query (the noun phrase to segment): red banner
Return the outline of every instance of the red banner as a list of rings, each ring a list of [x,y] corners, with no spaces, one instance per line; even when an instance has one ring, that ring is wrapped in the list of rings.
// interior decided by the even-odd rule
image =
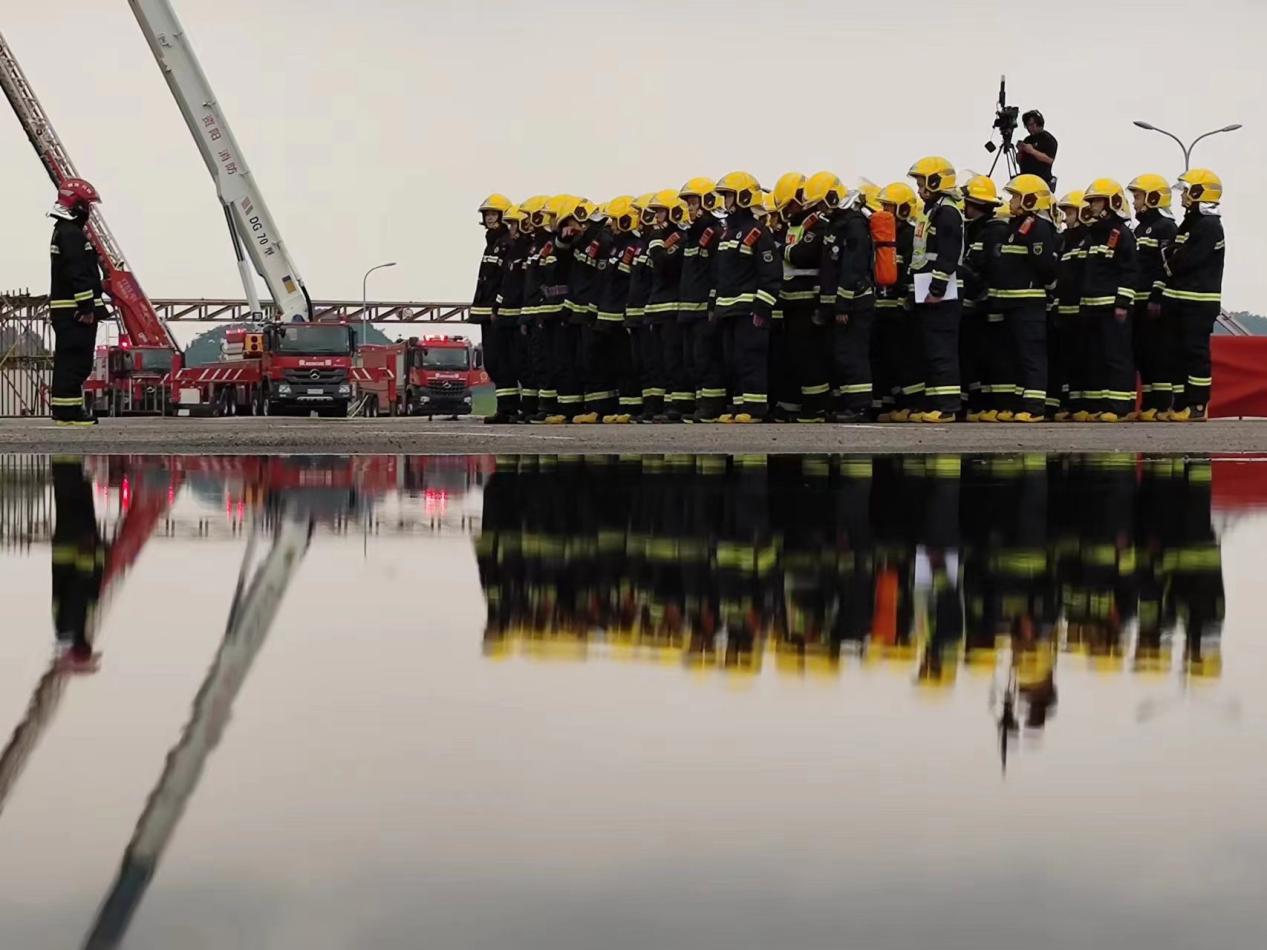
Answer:
[[[1213,387],[1209,411],[1210,417],[1235,417],[1246,416],[1267,417],[1267,337],[1212,336],[1211,345]]]

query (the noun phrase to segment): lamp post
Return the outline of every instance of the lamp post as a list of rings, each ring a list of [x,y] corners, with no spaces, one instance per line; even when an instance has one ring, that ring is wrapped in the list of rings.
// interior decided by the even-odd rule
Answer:
[[[383,263],[370,268],[365,274],[363,278],[362,315],[362,344],[368,342],[367,332],[368,304],[368,300],[367,289],[369,276],[374,272],[381,269],[397,266],[397,262],[392,261]]]
[[[1185,165],[1184,169],[1185,173],[1189,170],[1191,153],[1197,143],[1210,136],[1217,134],[1235,131],[1243,128],[1239,122],[1206,132],[1198,136],[1189,144],[1185,146],[1182,140],[1174,134],[1142,120],[1135,120],[1133,124],[1143,130],[1154,131],[1166,135],[1178,144],[1183,153]]]

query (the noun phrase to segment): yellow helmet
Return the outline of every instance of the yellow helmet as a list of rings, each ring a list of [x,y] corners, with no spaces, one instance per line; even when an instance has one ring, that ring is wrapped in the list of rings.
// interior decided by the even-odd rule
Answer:
[[[804,204],[807,209],[812,208],[820,204],[824,204],[829,208],[835,208],[844,200],[847,190],[837,175],[827,171],[821,171],[809,177],[805,183],[803,190]]]
[[[715,190],[718,194],[729,193],[735,196],[736,205],[741,208],[750,208],[761,203],[761,188],[756,178],[749,173],[741,171],[733,171],[723,176],[716,184]]]
[[[596,205],[587,199],[581,199],[581,204],[585,212],[585,220],[593,219],[596,215],[604,214],[602,206]]]
[[[760,205],[761,211],[767,215],[777,214],[778,210],[772,191],[762,191],[762,199]]]
[[[585,223],[589,216],[588,203],[586,199],[570,195],[557,195],[547,204],[547,213],[553,219],[550,225],[553,229],[569,218],[571,218],[580,223]]]
[[[994,207],[1001,203],[996,185],[992,178],[984,175],[974,175],[967,180],[962,189],[963,200]]]
[[[895,216],[902,220],[909,220],[914,217],[918,209],[917,202],[918,197],[913,189],[904,182],[893,182],[880,189],[878,199],[882,206],[887,204],[893,206]]]
[[[703,208],[711,210],[717,205],[717,197],[715,191],[715,183],[709,178],[701,176],[688,180],[678,192],[679,197],[684,199],[688,197],[698,197]]]
[[[1220,177],[1209,169],[1197,168],[1186,171],[1179,179],[1179,185],[1183,188],[1184,204],[1199,203],[1216,205],[1221,201],[1223,186]]]
[[[504,215],[512,206],[510,199],[503,195],[498,193],[493,193],[484,199],[479,208],[480,214],[491,211],[498,212]]]
[[[882,188],[873,182],[864,179],[859,186],[859,192],[862,196],[866,207],[873,212],[881,210],[880,193]]]
[[[611,199],[606,205],[606,214],[613,227],[620,232],[627,233],[635,229],[639,221],[639,210],[634,203],[635,199],[631,196],[624,195]]]
[[[912,165],[907,174],[932,193],[953,194],[956,186],[956,174],[955,169],[948,159],[940,156],[926,156]]]
[[[686,205],[678,195],[677,190],[669,188],[657,192],[648,204],[648,208],[653,211],[658,210],[667,210],[670,220],[676,223],[682,221],[686,214]]]
[[[634,200],[634,206],[638,211],[641,224],[650,224],[654,219],[654,213],[650,208],[650,203],[655,197],[655,193],[651,192],[640,196]]]
[[[1012,212],[1009,203],[1001,203],[994,209],[994,217],[1002,220],[1006,220],[1012,218]]]
[[[1053,199],[1049,184],[1037,175],[1029,174],[1023,174],[1015,177],[1004,188],[1009,194],[1020,196],[1022,208],[1027,212],[1051,211]]]
[[[1110,178],[1097,178],[1084,190],[1084,196],[1088,207],[1093,199],[1103,199],[1107,201],[1111,210],[1121,217],[1126,217],[1130,214],[1124,190],[1119,182]]]
[[[806,182],[805,176],[797,172],[786,172],[776,182],[772,193],[776,207],[780,212],[792,201],[803,201],[802,190]]]
[[[520,208],[526,216],[526,222],[535,227],[544,227],[546,223],[546,206],[550,199],[547,195],[536,195],[524,200],[520,205]]]
[[[1082,215],[1082,209],[1087,207],[1087,195],[1081,191],[1069,191],[1069,193],[1063,196],[1055,205],[1060,212],[1060,216],[1068,223],[1081,219]]]
[[[505,221],[521,225],[525,219],[526,215],[519,205],[513,205],[504,212],[503,217]]]
[[[1167,208],[1171,206],[1172,200],[1172,192],[1170,184],[1163,176],[1153,173],[1147,173],[1138,176],[1130,181],[1126,188],[1130,191],[1143,193],[1146,208]]]

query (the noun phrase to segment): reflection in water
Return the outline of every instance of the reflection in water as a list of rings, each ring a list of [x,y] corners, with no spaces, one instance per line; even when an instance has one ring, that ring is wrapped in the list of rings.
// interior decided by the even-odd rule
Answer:
[[[79,458],[51,458],[48,468],[54,510],[51,543],[52,581],[52,612],[55,647],[48,669],[35,685],[25,716],[13,732],[0,757],[0,812],[60,704],[68,676],[95,673],[100,663],[94,647],[103,609],[138,556],[169,506],[177,486],[170,476],[148,481],[136,498],[127,475],[120,481],[122,514],[106,543],[96,520],[91,483]]]
[[[1058,656],[1079,657],[1095,670],[1164,673],[1177,665],[1184,676],[1218,676],[1223,605],[1221,554],[1211,520],[1211,459],[1106,455],[1072,457],[1019,456],[773,456],[525,457],[501,459],[485,490],[482,532],[475,543],[487,608],[484,648],[488,655],[643,658],[752,675],[769,653],[781,673],[835,675],[846,662],[901,664],[921,689],[949,688],[963,669],[997,671],[994,701],[1005,764],[1009,738],[1024,730],[1040,732],[1056,710]]]
[[[958,684],[994,718],[969,708],[967,733],[988,742],[993,721],[1005,768],[1019,741],[1042,734],[1066,702],[1061,737],[1080,740],[1075,705],[1090,706],[1070,666],[1118,676],[1217,677],[1221,672],[1223,566],[1211,518],[1211,460],[1110,455],[1082,457],[522,457],[491,459],[388,456],[347,458],[104,458],[45,462],[46,513],[32,489],[0,532],[5,544],[34,559],[50,543],[53,586],[52,660],[0,759],[0,810],[52,719],[72,673],[93,671],[107,651],[97,689],[123,669],[125,644],[102,644],[102,619],[147,541],[177,537],[182,559],[157,549],[152,579],[184,578],[195,548],[227,539],[247,546],[226,626],[191,705],[178,741],[166,754],[143,758],[145,800],[128,798],[121,813],[89,811],[92,821],[117,827],[122,860],[91,881],[91,898],[58,878],[89,926],[88,947],[120,946],[224,734],[242,688],[313,537],[358,554],[382,535],[421,532],[453,520],[465,494],[484,515],[461,515],[459,532],[479,523],[476,552],[487,612],[482,649],[490,657],[626,659],[671,664],[745,684],[762,671],[782,677],[861,677],[863,668],[895,675],[879,684],[890,697],[909,677],[914,695],[944,695]],[[503,745],[478,746],[488,722],[527,697],[543,736],[558,705],[575,705],[575,693],[541,699],[543,676],[504,676],[478,659],[473,633],[464,626],[448,639],[473,662],[447,661],[476,699],[461,707],[432,681],[410,682],[400,729],[461,709],[469,730],[452,738],[499,767],[487,774],[442,747],[444,769],[390,776],[390,782],[418,780],[419,824],[457,825],[451,853],[426,834],[427,887],[445,887],[446,862],[482,861],[477,824],[462,825],[469,787],[501,789],[543,752],[531,745],[522,763]],[[844,883],[827,901],[856,886],[849,858],[870,854],[879,875],[913,876],[924,860],[886,873],[875,856],[896,851],[852,831],[826,876]],[[490,902],[532,921],[496,888],[496,873],[546,865],[561,852],[517,852],[497,825]],[[719,696],[684,682],[699,721],[759,709],[772,695]],[[418,616],[418,587],[396,581],[366,598],[390,621]],[[505,810],[548,828],[556,789],[547,786]],[[612,805],[612,824],[627,829],[638,810],[600,782],[587,800]],[[465,570],[452,545],[423,549],[385,546],[383,558],[438,558]],[[727,774],[737,758],[757,762],[746,746],[721,746],[698,772]],[[881,776],[852,790],[911,802],[911,783]],[[225,848],[253,860],[267,845],[246,839],[228,814],[222,834]],[[23,798],[39,800],[56,836],[61,816],[33,768]],[[745,865],[741,851],[707,853],[701,876]],[[610,667],[602,680],[640,701],[641,683]],[[458,787],[453,814],[429,796],[437,778]],[[53,861],[88,865],[91,849],[72,841]],[[382,668],[370,666],[355,695],[378,698]],[[568,753],[553,762],[569,792],[589,789],[569,770]],[[289,733],[238,729],[233,738],[257,746]],[[806,708],[854,711],[833,691]],[[375,795],[375,787],[334,783],[329,794]],[[340,637],[344,658],[363,657],[360,638]],[[610,852],[616,862],[643,862],[616,839]],[[167,884],[180,888],[180,859],[172,852]],[[819,799],[803,806],[817,841]],[[973,810],[953,803],[948,814],[970,826]],[[1174,790],[1180,773],[1143,772]],[[1005,786],[1013,795],[1031,791],[1024,773]],[[150,912],[180,913],[155,894]],[[77,757],[67,784],[76,784],[86,765]],[[15,799],[6,831],[23,825]],[[894,722],[909,718],[896,704],[883,710]],[[1090,743],[1077,754],[1118,754]],[[663,860],[689,866],[691,850]],[[1121,712],[1095,703],[1097,720]],[[302,809],[307,789],[283,807]],[[210,866],[239,870],[217,854]],[[284,653],[280,629],[269,649]],[[312,712],[293,702],[297,722]],[[812,780],[813,767],[788,756]],[[1076,847],[1089,840],[1068,826]],[[373,849],[356,857],[374,867]],[[1132,822],[1146,807],[1131,801]]]

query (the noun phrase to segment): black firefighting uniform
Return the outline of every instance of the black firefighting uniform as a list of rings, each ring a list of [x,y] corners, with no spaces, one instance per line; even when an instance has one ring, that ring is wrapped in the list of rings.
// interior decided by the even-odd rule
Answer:
[[[1133,307],[1137,265],[1137,253],[1134,235],[1122,220],[1111,213],[1087,227],[1080,310],[1087,347],[1082,356],[1086,360],[1087,378],[1081,408],[1091,413],[1111,412],[1122,418],[1133,410],[1135,402],[1135,377],[1129,311]],[[1128,311],[1127,319],[1118,320],[1114,311],[1120,308]]]
[[[680,227],[671,224],[656,233],[648,243],[648,255],[652,272],[652,287],[646,313],[659,347],[666,414],[673,419],[679,418],[683,410],[689,411],[694,400],[695,384],[685,374],[681,325],[679,319],[681,278],[687,237]]]
[[[1139,215],[1134,234],[1138,250],[1138,271],[1135,286],[1133,339],[1135,358],[1140,378],[1143,410],[1170,410],[1172,401],[1172,383],[1167,373],[1163,325],[1160,319],[1149,315],[1149,304],[1161,305],[1165,279],[1163,252],[1168,249],[1178,230],[1177,224],[1167,212],[1154,208],[1146,210]]]
[[[737,208],[728,216],[715,261],[716,301],[714,316],[721,322],[725,361],[731,401],[735,411],[763,419],[768,413],[768,349],[771,315],[777,301],[782,279],[782,270],[771,234],[747,208]]]
[[[910,267],[914,230],[914,225],[904,220],[897,220],[896,247],[898,279],[892,287],[876,287],[876,320],[873,332],[872,347],[874,408],[886,412],[898,408],[910,409],[911,405],[906,390],[922,384],[922,349],[918,332],[914,324]]]
[[[590,402],[587,395],[587,407],[601,415],[615,414],[618,405],[620,414],[633,414],[641,405],[641,397],[635,399],[632,390],[632,367],[629,336],[624,326],[634,261],[640,251],[640,242],[634,234],[622,233],[615,236],[608,244],[595,321],[590,334],[586,361],[590,371],[595,394],[601,392],[603,396]]]
[[[961,399],[958,342],[961,307],[958,298],[933,304],[923,303],[917,304],[925,361],[923,403],[924,409],[952,415],[958,411]],[[936,195],[926,206],[927,219],[917,227],[914,254],[918,255],[922,238],[924,250],[924,262],[915,268],[916,273],[931,275],[930,296],[944,297],[951,282],[956,280],[963,252],[963,213],[946,195]]]
[[[51,414],[54,419],[73,420],[84,418],[83,387],[92,370],[95,346],[97,321],[105,315],[101,275],[98,256],[82,225],[74,221],[59,218],[54,225],[50,248],[51,263],[50,318],[55,335],[54,358],[50,397]]]
[[[523,323],[524,313],[525,270],[532,243],[531,235],[517,232],[503,247],[502,266],[495,306],[493,328],[499,338],[504,334],[509,376],[516,385],[517,398],[503,410],[502,398],[498,397],[498,413],[532,415],[536,410],[536,391],[530,384],[531,374],[527,330]]]
[[[1009,218],[1006,238],[1000,243],[987,245],[988,261],[987,268],[988,298],[992,307],[1004,315],[1003,353],[1010,389],[1007,402],[1001,407],[1014,412],[1022,411],[1039,418],[1045,414],[1048,383],[1046,337],[1048,285],[1055,280],[1058,262],[1057,234],[1054,223],[1045,218],[1028,214]]]
[[[788,229],[783,255],[780,303],[786,347],[789,382],[787,397],[790,401],[784,409],[796,417],[811,420],[824,418],[830,404],[830,329],[819,313],[820,286],[819,277],[824,255],[824,236],[830,225],[821,215],[811,214]]]
[[[772,415],[776,420],[789,421],[797,419],[801,411],[801,399],[785,313],[783,292],[787,287],[786,267],[785,275],[778,302],[772,312],[769,352],[769,395]],[[778,258],[782,260],[787,248],[789,236],[789,224],[780,216],[768,216],[764,219],[770,230]]]
[[[1186,671],[1191,675],[1214,676],[1221,672],[1221,636],[1225,613],[1225,600],[1220,543],[1211,521],[1212,466],[1209,457],[1188,459],[1175,465],[1183,465],[1183,497],[1175,517],[1176,544],[1161,551],[1163,566],[1173,603],[1174,617],[1182,620],[1185,630],[1184,659]]]
[[[656,396],[658,381],[658,350],[653,354],[657,360],[647,365],[649,331],[646,325],[646,309],[651,287],[651,269],[646,247],[650,237],[645,230],[638,235],[636,249],[631,267],[629,287],[625,313],[625,325],[630,337],[631,374],[621,386],[622,406],[628,406],[631,414],[640,413],[654,415],[662,395]]]
[[[575,256],[584,238],[578,235],[569,240],[556,234],[553,242],[556,259],[550,271],[550,281],[546,287],[547,323],[553,325],[550,356],[551,375],[557,392],[557,414],[569,419],[583,412],[583,376],[581,339],[586,313],[586,304],[574,295],[571,285],[572,276],[580,269]]]
[[[537,421],[556,412],[558,392],[554,376],[552,359],[554,332],[557,328],[556,309],[547,299],[546,292],[557,258],[553,240],[547,231],[535,231],[525,265],[524,299],[521,320],[528,332],[528,361],[530,385],[525,387],[529,399],[536,398]]]
[[[967,411],[974,413],[989,409],[1001,409],[995,398],[996,386],[1009,387],[1013,381],[1003,379],[998,355],[1004,344],[1002,316],[988,298],[989,247],[1001,244],[1007,239],[1008,223],[988,213],[965,221],[965,252],[962,273],[962,316],[959,345],[961,381],[966,390],[965,395]]]
[[[675,307],[677,284],[669,291],[670,282],[658,277],[652,251],[660,250],[671,229],[649,225],[644,230],[645,250],[646,294],[639,349],[642,357],[643,391],[643,420],[648,421],[665,414],[670,382],[664,362],[661,327],[665,313],[676,315]],[[654,296],[658,279],[660,292],[666,299],[658,301],[659,310],[652,309],[658,305]]]
[[[1057,271],[1055,306],[1050,325],[1053,333],[1049,340],[1049,393],[1059,399],[1055,411],[1074,411],[1081,407],[1085,387],[1087,338],[1080,308],[1082,276],[1086,261],[1085,228],[1079,224],[1065,229],[1060,236],[1060,255]]]
[[[106,550],[97,526],[91,487],[79,459],[57,459],[51,465],[56,519],[52,539],[52,613],[57,641],[81,659],[91,655],[91,629],[103,582]]]
[[[838,413],[849,413],[860,417],[869,413],[872,400],[871,338],[875,307],[873,281],[874,249],[867,216],[856,207],[836,211],[824,237],[820,275],[819,319],[830,328],[832,365],[830,376],[833,408]]]
[[[651,292],[651,267],[646,255],[646,239],[638,231],[631,235],[633,255],[628,274],[628,292],[625,302],[625,331],[628,337],[628,360],[625,373],[621,377],[621,413],[641,415],[646,382],[642,361],[642,326],[646,319],[646,300]]]
[[[1188,209],[1165,261],[1167,275],[1162,292],[1164,315],[1169,331],[1169,372],[1176,410],[1208,406],[1211,384],[1210,335],[1220,310],[1225,251],[1223,225],[1219,216],[1194,206]]]
[[[594,339],[597,314],[607,275],[608,260],[614,237],[603,219],[589,222],[574,249],[574,264],[570,279],[569,318],[580,326],[580,365],[583,400],[587,413],[612,414],[615,410],[618,391],[616,384],[609,385],[605,378],[607,369],[596,364],[603,348]]]
[[[700,374],[696,353],[696,339],[707,321],[713,291],[712,278],[712,260],[720,240],[722,229],[720,221],[709,211],[703,209],[687,231],[681,271],[679,298],[679,333],[682,370],[681,374],[682,394],[674,403],[675,409],[684,416],[695,412],[697,399],[706,397],[700,382]]]
[[[515,317],[499,317],[499,299],[506,270],[510,239],[507,227],[503,223],[486,231],[486,241],[477,278],[477,283],[470,312],[473,322],[480,326],[486,369],[494,385],[497,402],[496,415],[503,417],[515,416],[518,412],[519,386],[514,369]]]
[[[601,220],[587,223],[581,233],[568,240],[558,238],[561,260],[566,257],[571,266],[556,270],[556,280],[563,281],[566,268],[566,290],[563,297],[562,327],[556,341],[556,370],[561,380],[559,397],[560,413],[572,417],[581,415],[585,410],[589,388],[590,367],[586,364],[587,348],[586,343],[597,309],[595,296],[599,283],[599,264],[607,262],[603,242],[611,238]]]

